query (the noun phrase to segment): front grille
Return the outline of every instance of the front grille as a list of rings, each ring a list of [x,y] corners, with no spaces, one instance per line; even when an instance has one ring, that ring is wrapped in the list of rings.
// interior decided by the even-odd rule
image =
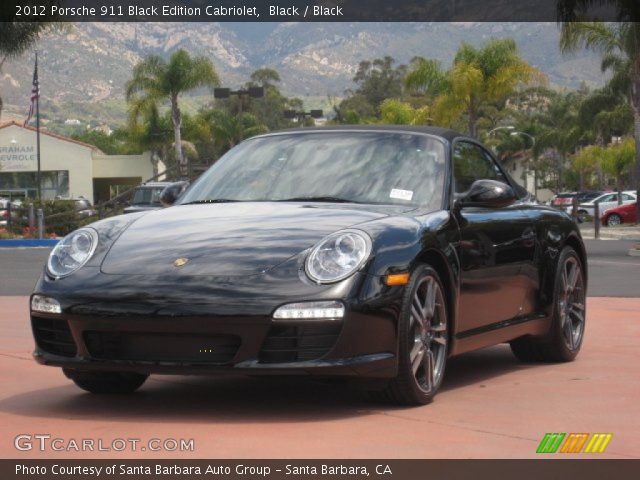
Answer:
[[[272,326],[259,352],[259,362],[264,363],[283,363],[313,360],[323,357],[330,351],[336,342],[342,327],[342,322],[330,323],[332,324],[287,326],[281,325]]]
[[[72,336],[67,320],[32,317],[32,327],[36,343],[41,350],[53,354],[68,357],[74,357],[77,352],[77,348]]]
[[[182,362],[212,364],[225,364],[232,361],[240,346],[240,337],[232,335],[199,336],[165,333],[102,332],[89,331],[84,333],[84,340],[90,355],[96,359],[115,360],[149,361],[158,362]]]

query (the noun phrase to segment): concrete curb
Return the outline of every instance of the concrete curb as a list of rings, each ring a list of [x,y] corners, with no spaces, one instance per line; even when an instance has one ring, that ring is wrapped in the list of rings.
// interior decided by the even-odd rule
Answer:
[[[7,239],[5,240],[0,240],[0,248],[33,247],[52,247],[56,245],[61,239]]]

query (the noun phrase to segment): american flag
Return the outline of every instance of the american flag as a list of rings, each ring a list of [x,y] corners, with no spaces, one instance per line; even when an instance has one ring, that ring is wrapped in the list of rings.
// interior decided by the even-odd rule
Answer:
[[[40,94],[40,90],[38,76],[38,64],[37,53],[36,51],[35,64],[32,85],[31,100],[27,118],[24,123],[24,126],[27,126],[33,116],[35,110],[36,104],[39,98]]]

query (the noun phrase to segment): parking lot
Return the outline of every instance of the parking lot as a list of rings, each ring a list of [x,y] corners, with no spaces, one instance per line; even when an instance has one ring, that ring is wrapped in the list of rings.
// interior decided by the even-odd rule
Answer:
[[[418,408],[398,408],[374,404],[344,385],[303,379],[272,378],[153,376],[136,395],[99,397],[81,392],[56,369],[39,366],[31,359],[32,341],[28,319],[27,297],[48,254],[47,249],[0,250],[0,322],[3,334],[0,338],[0,377],[3,387],[0,396],[0,456],[5,458],[72,457],[107,458],[125,457],[218,458],[335,458],[513,458],[540,457],[534,452],[546,432],[613,433],[613,438],[602,458],[640,458],[640,437],[636,419],[640,417],[640,366],[636,360],[640,331],[640,258],[625,255],[632,241],[587,241],[590,271],[587,330],[581,355],[574,363],[527,365],[517,362],[506,345],[495,347],[451,359],[443,388],[433,404]],[[194,439],[192,451],[96,451],[90,454],[74,451],[17,451],[14,446],[15,435],[44,433],[65,439],[99,438],[109,445],[114,438],[139,438],[144,445],[150,438]]]

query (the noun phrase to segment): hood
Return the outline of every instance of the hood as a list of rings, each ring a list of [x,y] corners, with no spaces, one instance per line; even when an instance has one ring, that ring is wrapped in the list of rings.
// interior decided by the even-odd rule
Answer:
[[[235,276],[251,275],[261,273],[314,245],[325,236],[338,230],[389,215],[385,210],[374,211],[350,205],[298,204],[261,202],[192,205],[182,205],[150,212],[131,224],[119,237],[106,255],[101,267],[104,274],[139,274],[157,275],[181,273],[187,275]],[[179,258],[188,260],[182,267],[176,267],[173,263]]]

